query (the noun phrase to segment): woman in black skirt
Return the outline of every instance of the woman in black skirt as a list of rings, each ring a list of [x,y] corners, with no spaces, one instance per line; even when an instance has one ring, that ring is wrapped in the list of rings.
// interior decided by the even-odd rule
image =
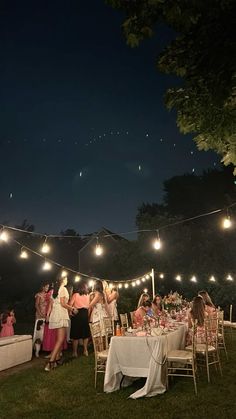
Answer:
[[[90,336],[90,332],[88,315],[89,299],[87,284],[83,282],[78,283],[70,301],[70,305],[78,310],[77,314],[73,315],[71,318],[71,327],[70,336],[72,340],[73,357],[78,357],[78,347],[79,339],[83,339],[83,354],[88,357],[88,339]]]

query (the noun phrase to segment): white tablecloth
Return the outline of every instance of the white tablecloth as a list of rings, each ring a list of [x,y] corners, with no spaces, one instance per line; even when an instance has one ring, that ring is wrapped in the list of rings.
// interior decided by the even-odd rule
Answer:
[[[182,349],[185,345],[185,337],[187,329],[185,325],[180,325],[177,330],[172,331],[167,334],[156,337],[146,337],[130,336],[112,337],[107,361],[104,385],[104,392],[111,392],[119,389],[121,381],[123,376],[134,377],[147,377],[145,386],[131,395],[130,397],[135,399],[144,396],[149,397],[166,392],[165,374],[163,365],[167,352],[174,349]],[[123,386],[131,384],[132,380],[125,378],[122,383]]]

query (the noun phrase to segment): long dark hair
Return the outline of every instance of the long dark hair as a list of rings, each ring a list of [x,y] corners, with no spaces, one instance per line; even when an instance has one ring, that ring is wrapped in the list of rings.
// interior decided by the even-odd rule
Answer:
[[[63,282],[65,278],[66,277],[61,277],[57,278],[56,282],[55,282],[53,290],[53,295],[51,296],[55,299],[58,295],[58,293],[59,289]]]
[[[74,286],[74,291],[72,292],[76,293],[79,293],[81,295],[86,295],[88,294],[88,290],[87,283],[84,281],[80,281],[82,282],[77,283],[75,287]]]
[[[103,296],[104,294],[102,281],[98,280],[97,279],[94,285],[94,291],[96,291],[102,294]]]
[[[191,315],[193,320],[197,320],[197,324],[200,326],[202,326],[204,325],[205,313],[205,303],[202,297],[200,296],[195,296],[192,303]]]

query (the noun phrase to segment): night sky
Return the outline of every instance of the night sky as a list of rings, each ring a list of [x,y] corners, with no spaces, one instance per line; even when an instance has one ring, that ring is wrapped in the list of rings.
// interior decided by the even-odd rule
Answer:
[[[121,31],[122,15],[104,4],[102,0],[72,1],[1,1],[0,12],[1,55],[0,66],[0,147],[1,153],[0,176],[0,222],[7,222],[11,225],[19,224],[26,218],[35,225],[37,232],[55,233],[67,228],[74,228],[82,234],[98,230],[103,226],[117,232],[133,229],[138,206],[143,202],[161,202],[163,182],[167,178],[185,173],[201,173],[203,169],[219,167],[219,156],[212,153],[198,152],[190,136],[181,135],[176,126],[175,115],[166,110],[163,103],[163,91],[177,83],[176,79],[158,73],[155,68],[155,62],[158,51],[171,39],[172,34],[165,28],[159,28],[154,39],[144,42],[137,50],[127,47]]]

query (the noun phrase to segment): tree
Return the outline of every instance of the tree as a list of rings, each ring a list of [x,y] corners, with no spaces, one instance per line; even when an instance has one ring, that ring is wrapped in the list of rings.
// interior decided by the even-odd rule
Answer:
[[[179,85],[168,89],[165,96],[166,105],[168,109],[177,109],[177,124],[182,134],[193,133],[195,142],[200,150],[213,150],[222,156],[222,160],[225,165],[232,163],[236,167],[236,4],[235,0],[129,0],[106,0],[108,4],[125,12],[126,16],[123,25],[123,30],[128,46],[135,47],[146,38],[153,36],[156,26],[163,22],[175,31],[175,37],[172,41],[162,52],[158,58],[157,65],[158,69],[167,74],[173,74],[179,78]]]

